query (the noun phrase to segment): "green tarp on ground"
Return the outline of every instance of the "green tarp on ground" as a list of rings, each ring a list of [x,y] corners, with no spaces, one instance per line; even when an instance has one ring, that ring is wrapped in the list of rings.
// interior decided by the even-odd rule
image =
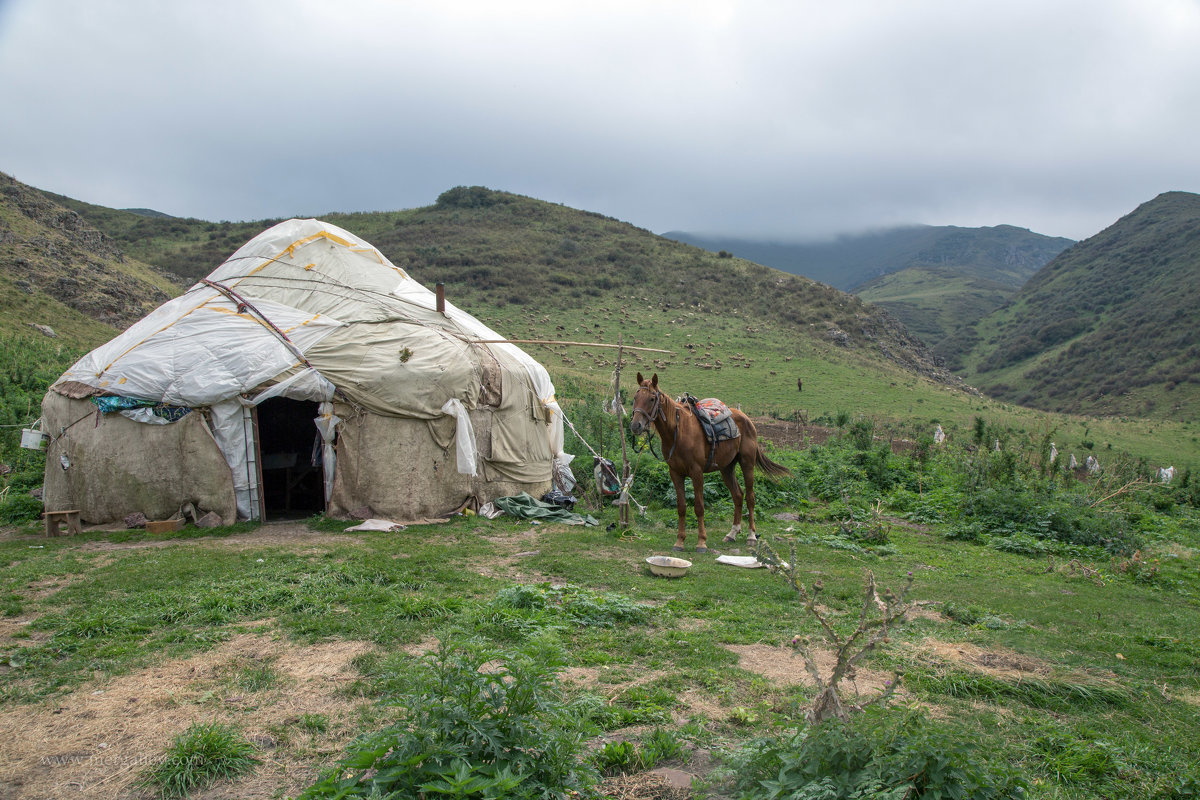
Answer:
[[[541,501],[523,491],[520,495],[496,498],[492,503],[499,509],[512,516],[543,521],[551,521],[566,524],[595,526],[600,524],[593,516],[579,514],[558,506]]]

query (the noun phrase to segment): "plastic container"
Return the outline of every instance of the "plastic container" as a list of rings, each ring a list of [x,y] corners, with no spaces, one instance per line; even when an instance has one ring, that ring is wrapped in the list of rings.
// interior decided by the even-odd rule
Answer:
[[[666,556],[651,556],[645,560],[652,573],[659,576],[673,578],[683,577],[692,564],[692,562],[682,559]]]
[[[36,450],[43,450],[48,436],[40,430],[32,429],[22,429],[20,446],[25,449]]]

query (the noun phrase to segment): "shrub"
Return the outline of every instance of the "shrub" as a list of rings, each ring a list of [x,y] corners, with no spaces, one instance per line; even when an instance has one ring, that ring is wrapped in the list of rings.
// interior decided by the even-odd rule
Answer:
[[[582,759],[582,742],[587,716],[567,702],[556,681],[552,665],[510,653],[463,645],[443,645],[438,653],[428,657],[408,676],[409,684],[394,701],[407,711],[401,722],[359,740],[343,760],[300,796],[309,800],[327,798],[410,797],[444,795],[466,798],[544,798],[588,791],[599,778]]]
[[[0,503],[0,524],[10,525],[20,524],[37,520],[43,512],[43,505],[41,501],[26,494],[16,494],[4,498]]]
[[[592,757],[599,769],[607,774],[640,772],[651,770],[664,761],[683,757],[686,753],[677,733],[671,730],[656,727],[641,743],[625,740],[618,740],[605,743]]]
[[[731,759],[738,799],[747,800],[790,798],[926,798],[969,797],[975,800],[1024,797],[1024,784],[1015,775],[986,767],[969,744],[955,741],[946,731],[937,729],[923,717],[910,713],[897,721],[877,713],[863,715],[851,721],[829,720],[821,724],[806,727],[791,736],[755,740]]]
[[[482,208],[508,201],[503,193],[491,190],[482,186],[457,186],[443,192],[437,198],[436,205],[440,207],[469,208]]]

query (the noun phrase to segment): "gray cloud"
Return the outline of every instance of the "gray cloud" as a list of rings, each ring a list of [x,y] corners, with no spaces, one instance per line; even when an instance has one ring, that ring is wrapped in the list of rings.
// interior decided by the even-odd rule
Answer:
[[[799,238],[908,222],[969,225],[1014,224],[1052,235],[1086,238],[1163,190],[1200,190],[1200,153],[1189,139],[1200,126],[1200,7],[1189,0],[1108,0],[988,4],[943,0],[909,2],[614,2],[589,6],[550,2],[338,3],[10,0],[0,7],[0,103],[8,110],[0,134],[0,169],[40,187],[113,207],[147,206],[178,215],[239,219],[420,206],[454,184],[482,184],[609,214],[643,227]]]

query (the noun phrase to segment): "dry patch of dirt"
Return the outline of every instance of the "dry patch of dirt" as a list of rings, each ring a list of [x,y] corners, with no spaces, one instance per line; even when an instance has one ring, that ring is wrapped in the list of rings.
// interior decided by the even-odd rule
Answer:
[[[631,689],[651,682],[668,674],[662,671],[646,673],[632,680],[613,683],[605,680],[604,669],[590,667],[572,667],[559,672],[559,678],[565,683],[587,689],[603,697],[611,704]],[[692,718],[698,716],[717,721],[725,717],[728,711],[703,690],[693,689],[685,692],[677,698],[678,706],[671,711],[675,724],[682,725]],[[643,730],[650,730],[655,726],[638,726],[613,732],[602,739],[630,738]]]
[[[37,615],[8,618],[0,618],[0,645],[5,647],[20,646],[24,647],[39,644],[46,641],[53,635],[50,631],[38,631],[30,632],[28,636],[23,635],[19,638],[13,638],[15,634],[22,633],[28,625],[37,619]]]
[[[1052,674],[1053,670],[1045,661],[1001,648],[985,648],[969,643],[951,643],[929,638],[913,648],[913,655],[922,660],[953,664],[1008,681],[1017,681],[1023,678],[1044,678]]]
[[[522,562],[539,554],[539,546],[541,526],[530,526],[529,528],[511,533],[484,535],[483,539],[497,546],[501,554],[482,560],[473,560],[469,568],[478,574],[491,578],[511,580],[523,583],[537,583],[553,581],[551,577],[526,567]],[[476,533],[483,533],[485,529],[476,529]]]
[[[407,644],[399,647],[401,651],[409,655],[418,657],[425,655],[438,649],[440,642],[436,637],[429,636],[416,643]]]
[[[813,686],[814,682],[804,665],[803,658],[789,647],[760,644],[722,646],[739,657],[739,668],[758,674],[779,685],[794,685]],[[854,686],[861,695],[881,691],[892,677],[890,673],[858,667]],[[813,656],[822,675],[827,675],[836,663],[836,657],[832,651],[812,648]]]
[[[922,619],[938,622],[947,622],[948,618],[939,611],[938,607],[932,606],[914,605],[906,612],[905,616],[907,620]]]
[[[515,554],[495,557],[484,560],[472,560],[469,568],[478,574],[491,578],[509,580],[524,584],[551,583],[560,583],[564,582],[533,569],[523,562],[539,553],[536,549]]]
[[[889,525],[893,525],[907,529],[926,535],[930,535],[933,529],[931,526],[911,521],[900,517],[890,516],[884,516],[880,518]]]
[[[6,732],[0,745],[0,785],[8,790],[4,797],[55,800],[62,798],[138,798],[135,783],[141,771],[161,755],[174,737],[195,722],[225,722],[237,725],[258,746],[261,762],[254,774],[236,783],[192,795],[197,798],[276,796],[278,792],[294,794],[315,779],[318,768],[336,756],[355,732],[355,702],[340,695],[340,687],[357,677],[349,662],[372,648],[368,643],[339,641],[307,646],[292,644],[261,633],[242,633],[210,651],[189,658],[171,661],[129,675],[89,684],[50,705],[13,707],[0,714],[0,728]],[[249,665],[269,665],[281,677],[276,686],[254,693],[237,689],[231,678]],[[328,733],[313,735],[294,725],[305,714],[323,714],[329,721]],[[279,742],[280,730],[290,741]]]
[[[644,772],[631,775],[613,776],[605,778],[601,786],[604,796],[613,800],[687,800],[691,795],[689,790],[675,785],[667,778],[657,772]]]
[[[311,531],[305,524],[283,523],[276,525],[266,525],[247,533],[221,537],[151,539],[129,542],[91,541],[81,544],[79,550],[86,553],[169,547],[186,544],[220,550],[241,551],[263,547],[308,548],[363,544],[364,540],[358,536]],[[321,551],[313,550],[314,554]]]

